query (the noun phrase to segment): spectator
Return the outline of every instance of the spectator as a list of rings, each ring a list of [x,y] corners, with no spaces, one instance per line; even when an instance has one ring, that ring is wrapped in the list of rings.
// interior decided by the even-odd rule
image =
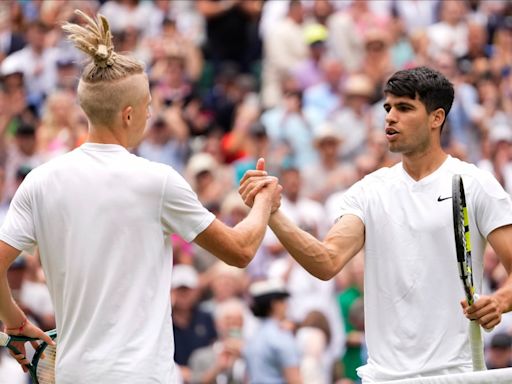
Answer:
[[[180,368],[183,378],[188,382],[191,372],[187,366],[191,355],[195,350],[209,345],[218,337],[215,328],[212,316],[198,307],[200,295],[199,286],[199,276],[193,267],[189,265],[175,265],[173,269],[171,296],[173,324],[174,324],[174,339],[176,345],[174,359]]]
[[[321,311],[311,310],[305,317],[297,329],[296,336],[301,354],[301,361],[300,368],[301,376],[304,382],[310,384],[327,384],[332,383],[331,366],[328,355],[328,346],[331,341],[331,334],[328,320]]]
[[[36,167],[44,162],[44,159],[39,152],[37,147],[36,128],[32,125],[23,123],[17,127],[15,134],[14,141],[8,150],[8,155],[5,168],[6,176],[5,182],[6,184],[6,194],[4,195],[4,199],[10,200],[16,191],[19,184],[16,179],[18,171],[24,166],[31,169]]]
[[[162,20],[161,27],[161,32],[157,35],[150,38],[148,42],[149,48],[151,52],[151,58],[153,62],[157,62],[166,56],[173,54],[182,56],[184,59],[185,74],[187,78],[194,82],[198,81],[203,69],[203,55],[198,46],[194,44],[192,40],[187,36],[182,34],[178,29],[176,20],[166,17]]]
[[[430,52],[435,56],[442,52],[448,52],[456,57],[466,55],[468,50],[468,42],[467,38],[468,32],[468,28],[466,20],[467,10],[466,2],[454,0],[441,0],[439,10],[440,21],[428,26],[427,31],[430,43]]]
[[[336,58],[330,57],[324,57],[321,63],[321,68],[323,79],[319,84],[310,87],[304,91],[304,110],[313,114],[318,121],[326,120],[329,116],[342,106],[343,102],[342,90],[342,86],[345,74],[342,62]]]
[[[42,123],[37,130],[37,142],[38,150],[46,161],[54,157],[65,153],[79,146],[84,142],[87,132],[82,125],[76,124],[78,118],[83,116],[83,112],[79,109],[74,92],[64,90],[60,90],[51,94],[46,101],[42,116]]]
[[[11,54],[2,62],[1,67],[2,73],[7,67],[16,68],[23,73],[24,77],[28,103],[40,111],[45,98],[55,89],[57,82],[57,70],[58,50],[55,48],[47,48],[45,45],[45,38],[47,30],[47,26],[40,21],[33,21],[27,27],[26,36],[27,44],[24,48]]]
[[[327,22],[329,37],[329,44],[335,57],[343,62],[347,72],[352,73],[357,72],[361,67],[364,55],[364,37],[369,28],[384,27],[387,23],[387,17],[373,11],[370,6],[372,2],[364,0],[358,1],[351,1],[347,8],[339,10],[330,16]]]
[[[215,384],[219,383],[240,384],[246,383],[246,365],[242,355],[245,342],[243,338],[242,331],[244,325],[245,307],[240,300],[231,299],[219,304],[214,313],[216,330],[219,338],[211,345],[200,348],[194,351],[190,358],[190,369],[191,371],[190,384]]]
[[[262,320],[261,327],[249,341],[244,353],[247,364],[249,383],[265,383],[276,382],[292,384],[298,384],[302,382],[299,368],[300,362],[298,346],[292,332],[286,325],[287,298],[289,294],[283,284],[277,280],[267,280],[253,283],[249,290],[252,300],[252,308],[254,315]]]
[[[324,81],[321,63],[327,51],[326,43],[327,39],[327,30],[323,25],[317,24],[309,24],[304,29],[304,37],[309,49],[309,53],[308,57],[299,63],[292,70],[292,74],[296,79],[301,90],[304,90],[310,87],[318,84]]]
[[[285,93],[281,86],[285,76],[289,75],[290,68],[293,68],[308,57],[308,48],[303,36],[304,9],[300,0],[290,0],[287,16],[272,29],[271,33],[264,35],[263,40],[264,55],[262,77],[262,86],[261,95],[264,108],[269,108],[276,107],[279,103],[281,96]]]
[[[507,333],[496,333],[492,338],[487,353],[487,357],[486,364],[488,369],[496,369],[512,367],[512,336]]]
[[[491,172],[505,189],[508,193],[512,193],[512,127],[506,124],[502,124],[493,127],[493,128],[489,135],[489,158],[480,160],[477,165],[481,168]]]
[[[343,160],[348,161],[354,160],[356,156],[364,151],[367,138],[372,129],[371,102],[375,94],[375,85],[369,77],[362,74],[349,76],[344,84],[343,91],[344,105],[330,117],[333,127],[344,139],[343,145],[339,149],[339,154]]]
[[[220,167],[214,157],[208,153],[201,152],[196,154],[191,157],[188,163],[186,173],[189,175],[191,184],[196,192],[200,201],[205,205],[209,205],[216,204],[220,206],[223,199],[231,188],[232,185],[225,185],[218,176]]]
[[[196,4],[198,10],[206,20],[206,34],[207,38],[205,46],[206,57],[212,64],[215,75],[220,70],[223,62],[231,62],[236,64],[241,72],[247,73],[252,70],[251,64],[260,58],[260,43],[257,31],[257,23],[260,15],[263,2],[259,0],[250,1],[236,0],[199,0]]]
[[[283,82],[282,87],[284,95],[280,105],[266,110],[261,116],[261,121],[264,125],[268,136],[270,140],[270,148],[272,158],[280,162],[285,160],[300,168],[302,168],[316,159],[317,155],[313,146],[313,132],[315,124],[315,117],[303,108],[303,94],[295,80],[288,76]]]
[[[319,154],[318,158],[319,160],[305,167],[302,173],[302,183],[304,196],[317,201],[323,204],[328,196],[338,190],[342,190],[347,188],[355,182],[356,178],[355,169],[347,163],[341,162],[338,160],[339,147],[343,145],[343,139],[339,133],[333,128],[331,123],[325,122],[316,129],[314,140],[314,145]]]
[[[13,31],[11,23],[11,12],[8,5],[4,3],[0,8],[0,63],[6,57],[15,52],[21,50],[25,45],[25,40],[22,34]]]
[[[163,112],[165,113],[153,121],[144,139],[137,149],[139,155],[149,160],[169,165],[182,174],[185,168],[189,152],[188,137],[188,128],[180,115],[180,109],[172,106]]]

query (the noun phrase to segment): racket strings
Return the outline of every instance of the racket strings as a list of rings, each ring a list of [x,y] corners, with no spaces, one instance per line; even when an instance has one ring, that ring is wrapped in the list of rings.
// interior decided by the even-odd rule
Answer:
[[[40,358],[37,364],[36,374],[39,384],[55,384],[55,373],[56,351],[56,346],[48,345],[44,351],[44,357]]]
[[[465,198],[462,197],[461,205],[459,209],[460,213],[459,218],[459,224],[457,228],[459,232],[459,238],[462,243],[462,247],[464,251],[464,258],[459,261],[459,271],[460,277],[463,282],[465,294],[469,305],[472,305],[474,301],[473,297],[475,293],[475,290],[473,282],[473,271],[471,259],[471,247],[469,229],[469,222],[468,211],[465,202]]]
[[[460,209],[460,221],[459,230],[461,231],[460,236],[463,245],[464,253],[464,257],[463,261],[459,263],[459,270],[461,279],[463,280],[465,292],[469,305],[472,305],[474,301],[474,295],[475,291],[474,286],[472,269],[471,248],[469,226],[469,219],[467,207],[465,205],[465,198],[463,198],[463,203]]]

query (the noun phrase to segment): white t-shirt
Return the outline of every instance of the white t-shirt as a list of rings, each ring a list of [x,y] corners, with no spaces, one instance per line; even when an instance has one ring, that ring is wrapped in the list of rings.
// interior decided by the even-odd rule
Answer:
[[[470,221],[473,266],[476,290],[480,291],[483,269],[483,252],[487,235],[496,228],[512,223],[512,202],[510,197],[490,174],[450,156],[438,170],[419,181],[413,180],[403,169],[402,163],[374,172],[352,186],[343,196],[340,215],[355,214],[365,223],[365,329],[369,355],[368,364],[357,370],[365,383],[471,370],[471,359],[468,341],[468,321],[463,315],[459,302],[464,296],[456,261],[453,226],[451,176],[457,173],[463,176]]]
[[[0,239],[20,250],[26,249],[37,243],[56,314],[58,341],[57,382],[64,384],[95,383],[175,383],[177,379],[173,359],[174,351],[170,299],[172,249],[168,234],[177,233],[187,241],[191,241],[214,220],[214,216],[199,203],[195,194],[181,176],[170,167],[148,161],[131,154],[123,146],[86,143],[79,148],[42,165],[31,172],[17,191],[3,226],[0,230]]]

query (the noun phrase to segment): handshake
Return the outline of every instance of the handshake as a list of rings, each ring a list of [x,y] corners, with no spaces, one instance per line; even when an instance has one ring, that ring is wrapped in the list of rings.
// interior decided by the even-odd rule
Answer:
[[[246,205],[252,207],[256,198],[266,199],[271,208],[271,213],[276,212],[280,206],[281,202],[281,195],[282,187],[279,183],[279,180],[273,176],[269,176],[265,170],[265,161],[263,158],[259,158],[257,162],[256,169],[247,171],[240,182],[239,193]]]

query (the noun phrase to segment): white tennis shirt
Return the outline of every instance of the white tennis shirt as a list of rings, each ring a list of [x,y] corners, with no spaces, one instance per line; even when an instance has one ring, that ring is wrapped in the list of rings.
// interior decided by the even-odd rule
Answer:
[[[451,176],[458,173],[463,175],[470,220],[473,268],[477,293],[480,289],[483,271],[482,255],[487,235],[496,228],[512,223],[512,203],[510,197],[490,174],[455,158],[449,157],[438,170],[419,181],[413,180],[403,169],[402,163],[374,172],[352,186],[342,197],[340,216],[350,214],[358,216],[365,223],[365,286],[364,291],[366,338],[369,355],[368,364],[358,369],[358,374],[368,383],[395,379],[471,370],[471,360],[468,336],[468,321],[463,315],[460,303],[464,295],[457,267],[453,226]]]
[[[170,302],[172,249],[168,234],[175,233],[190,242],[214,220],[214,215],[201,206],[195,194],[181,176],[170,167],[151,162],[131,154],[123,147],[116,145],[86,143],[77,149],[40,166],[31,172],[17,191],[0,232],[0,239],[20,250],[27,249],[35,244],[39,246],[42,262],[55,310],[59,336],[57,370],[57,383],[62,384],[97,383],[107,384],[112,383],[175,383],[176,375],[173,359],[174,349]]]

